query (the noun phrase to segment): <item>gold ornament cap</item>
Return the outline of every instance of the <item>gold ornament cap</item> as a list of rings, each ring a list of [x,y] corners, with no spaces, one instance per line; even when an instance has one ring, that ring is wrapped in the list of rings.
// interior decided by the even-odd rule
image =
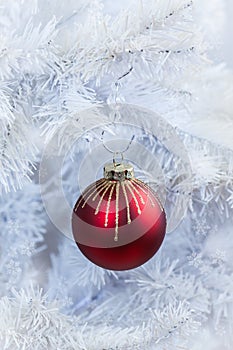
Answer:
[[[114,180],[123,181],[127,179],[131,179],[134,178],[134,169],[132,165],[130,164],[124,163],[120,163],[112,162],[114,163],[109,163],[104,166],[104,175],[105,179],[110,180]]]

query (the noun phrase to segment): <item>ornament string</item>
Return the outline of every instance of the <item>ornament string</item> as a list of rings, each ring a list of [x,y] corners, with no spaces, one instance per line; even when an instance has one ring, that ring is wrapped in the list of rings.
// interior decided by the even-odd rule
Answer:
[[[104,148],[110,153],[113,154],[113,163],[116,165],[117,162],[116,161],[117,156],[121,155],[121,159],[123,162],[124,158],[124,153],[127,152],[127,151],[131,145],[135,137],[133,134],[128,144],[125,148],[126,149],[115,151],[109,148],[105,143],[103,139],[105,131],[104,129],[101,134],[101,138],[100,139]]]

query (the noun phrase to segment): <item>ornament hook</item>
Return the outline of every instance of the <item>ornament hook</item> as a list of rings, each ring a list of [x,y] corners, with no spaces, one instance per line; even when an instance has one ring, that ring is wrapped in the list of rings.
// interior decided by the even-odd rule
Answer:
[[[116,158],[119,154],[121,157],[121,162],[123,162],[124,158],[124,156],[123,152],[119,151],[115,151],[113,154],[113,161],[114,167],[116,167],[121,164],[121,163],[120,163],[116,161]]]

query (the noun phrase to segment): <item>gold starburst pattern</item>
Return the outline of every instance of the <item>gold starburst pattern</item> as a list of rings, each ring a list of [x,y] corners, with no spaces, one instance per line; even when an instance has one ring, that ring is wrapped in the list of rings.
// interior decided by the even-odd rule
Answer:
[[[124,197],[127,214],[127,224],[130,224],[132,221],[129,202],[129,196],[134,201],[137,211],[138,215],[141,215],[142,210],[140,204],[145,206],[145,201],[142,194],[143,193],[147,196],[150,202],[151,206],[155,207],[155,203],[150,193],[150,188],[143,182],[135,178],[129,179],[125,179],[121,181],[117,180],[111,180],[103,178],[95,183],[89,187],[83,196],[81,196],[75,208],[75,212],[81,205],[81,208],[85,208],[86,204],[90,201],[98,201],[94,214],[95,216],[101,211],[99,210],[105,211],[105,220],[104,225],[107,229],[109,222],[109,217],[110,205],[115,192],[115,233],[114,240],[117,242],[119,238],[118,236],[119,226],[119,201],[120,191],[121,189]]]

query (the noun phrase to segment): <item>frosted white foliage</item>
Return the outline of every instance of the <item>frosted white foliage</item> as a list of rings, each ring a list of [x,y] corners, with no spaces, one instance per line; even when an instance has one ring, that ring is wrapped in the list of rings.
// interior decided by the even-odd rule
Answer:
[[[43,293],[42,289],[38,288],[34,290],[31,288],[28,290],[21,290],[17,292],[13,290],[13,298],[3,297],[0,301],[1,318],[0,323],[0,339],[1,347],[5,349],[70,349],[81,349],[80,343],[78,340],[78,333],[82,330],[75,329],[70,318],[60,313],[57,302],[48,302],[46,297]]]
[[[151,309],[147,311],[147,319],[143,322],[137,318],[138,324],[137,328],[129,327],[125,324],[125,332],[129,332],[128,342],[124,339],[125,344],[119,345],[124,349],[129,349],[133,348],[140,349],[143,345],[148,349],[159,349],[162,344],[167,350],[178,343],[183,345],[187,343],[190,335],[196,332],[200,325],[197,315],[190,308],[187,303],[172,303],[167,305],[164,309],[160,311]],[[107,305],[103,305],[105,312],[110,305],[108,302]],[[95,316],[99,316],[98,319],[104,314],[98,315],[99,307]],[[117,343],[117,344],[121,344],[121,337]],[[115,297],[110,302],[116,302]],[[111,348],[110,342],[107,347]],[[95,325],[98,331],[98,324]],[[121,320],[122,324],[124,322],[122,318]],[[108,340],[111,341],[112,337]]]
[[[216,155],[216,157],[209,155],[206,154],[204,149],[202,147],[202,149],[198,151],[197,150],[191,151],[190,149],[190,153],[191,161],[195,170],[195,175],[196,179],[195,180],[198,184],[207,182],[218,183],[221,178],[223,165],[219,162],[221,161]]]
[[[11,189],[16,190],[22,187],[25,180],[30,181],[30,177],[33,173],[36,156],[37,151],[31,135],[32,131],[32,126],[25,115],[24,115],[22,110],[17,112],[12,106],[12,111],[10,111],[14,116],[13,120],[5,121],[3,119],[3,126],[0,132],[1,136],[0,155],[0,169],[1,173],[0,188],[0,194],[11,191]]]
[[[195,315],[195,311],[191,309],[188,304],[183,303],[179,302],[181,303],[167,305],[162,312],[152,311],[154,317],[158,324],[160,324],[160,329],[158,329],[157,339],[154,344],[160,343],[160,344],[165,342],[164,347],[168,348],[172,346],[181,346],[187,345],[187,341],[189,338],[190,332],[194,332],[198,330],[201,324],[196,320],[198,315]]]
[[[230,193],[230,194],[227,200],[229,203],[232,209],[233,207],[233,191],[229,191]]]
[[[86,122],[87,128],[92,128],[97,123],[103,121],[99,115],[93,110],[88,114],[88,109],[95,105],[95,95],[93,91],[82,87],[83,91],[78,93],[79,86],[75,83],[68,88],[65,86],[61,86],[57,92],[58,96],[55,95],[52,101],[39,108],[38,114],[34,115],[34,119],[38,117],[43,123],[42,127],[43,129],[42,136],[44,136],[47,144],[53,137],[58,139],[56,147],[59,153],[68,145],[72,145],[72,138],[73,142],[83,135],[83,126]],[[78,113],[83,110],[87,110],[87,115]]]
[[[68,289],[83,287],[87,290],[91,288],[95,287],[100,290],[104,286],[108,280],[108,276],[113,276],[117,279],[117,275],[112,271],[107,270],[103,269],[88,261],[78,250],[78,248],[73,240],[69,239],[64,239],[61,244],[59,248],[59,253],[58,257],[53,256],[53,271],[51,271],[51,278],[55,279],[54,278],[54,273],[56,274],[58,279],[57,283],[59,284],[60,276],[65,276],[69,282]],[[60,258],[63,262],[62,266],[60,263]],[[67,276],[67,271],[70,273]],[[64,290],[60,291],[64,293]]]
[[[49,42],[53,38],[56,33],[55,28],[56,23],[55,18],[51,20],[42,28],[37,18],[37,1],[33,0],[29,3],[23,0],[18,1],[13,0],[10,7],[6,1],[2,1],[1,12],[1,18],[0,22],[1,30],[1,77],[5,78],[9,77],[14,79],[16,78],[15,74],[18,72],[23,79],[23,73],[43,74],[45,69],[49,67],[47,60],[52,57],[53,50],[48,50]]]
[[[122,0],[70,0],[63,2],[56,0],[2,0],[0,7],[0,300],[0,348],[6,350],[158,350],[184,349],[189,350],[232,350],[233,286],[232,235],[233,185],[233,152],[232,127],[233,74],[223,61],[222,37],[227,9],[222,0],[131,0],[126,3]],[[139,178],[151,180],[151,169],[157,168],[156,187],[166,198],[164,205],[168,219],[177,204],[176,212],[186,212],[183,221],[171,234],[167,234],[160,252],[147,263],[133,270],[118,272],[106,270],[94,265],[83,256],[73,240],[63,237],[45,216],[40,196],[40,189],[63,222],[62,204],[51,188],[61,175],[64,195],[72,209],[80,193],[78,174],[86,164],[85,180],[92,176],[99,176],[101,169],[95,169],[95,160],[87,162],[91,150],[96,149],[96,158],[101,159],[106,150],[101,144],[101,136],[104,129],[107,142],[120,136],[129,141],[134,134],[134,142],[147,150],[153,157],[135,154],[147,166],[135,168]],[[188,174],[176,171],[183,159],[178,160],[172,146],[169,151],[156,136],[135,127],[114,129],[111,122],[121,120],[116,105],[107,116],[100,112],[106,104],[123,103],[137,105],[156,112],[175,130],[190,159],[191,173],[187,182],[179,182]],[[38,184],[38,170],[44,148],[49,152],[45,155],[47,168],[40,168],[41,190]],[[55,168],[57,155],[65,157],[60,174]],[[168,141],[172,139],[171,128],[165,128],[163,137]],[[175,200],[186,196],[188,200],[185,207]],[[126,155],[133,155],[133,144]]]
[[[46,22],[46,17],[56,7],[55,2],[44,6],[42,1],[36,2],[14,1],[9,9],[5,0],[1,10],[2,44],[1,73],[7,86],[13,88],[14,94],[10,93],[11,101],[2,108],[9,114],[12,108],[11,117],[12,123],[7,122],[2,136],[3,142],[2,148],[4,168],[2,180],[2,188],[8,189],[20,186],[23,178],[30,174],[30,165],[35,159],[33,146],[25,136],[28,132],[25,126],[30,126],[31,120],[25,116],[34,114],[34,120],[43,118],[44,126],[44,134],[47,142],[57,131],[60,135],[59,141],[61,145],[66,144],[77,121],[81,130],[86,120],[78,120],[76,114],[78,110],[90,107],[95,103],[118,98],[112,90],[116,83],[121,86],[119,93],[125,101],[145,104],[163,114],[182,129],[212,140],[219,139],[223,145],[231,146],[231,141],[229,124],[231,120],[229,110],[232,97],[232,76],[223,66],[213,67],[203,53],[205,47],[201,33],[192,16],[193,5],[196,9],[202,6],[194,1],[176,0],[172,1],[153,0],[149,1],[132,1],[127,9],[121,11],[113,17],[103,11],[104,6],[97,1],[90,3],[81,1],[75,2],[71,1],[64,11],[60,6]],[[73,41],[58,39],[72,27]],[[35,113],[25,110],[25,102],[36,107]],[[7,140],[11,137],[18,139],[16,148]],[[212,127],[207,126],[207,118],[202,118],[203,114],[210,116]],[[219,80],[219,89],[214,89],[212,81]],[[173,109],[177,107],[176,120],[173,120]],[[141,86],[142,91],[138,91],[139,81]],[[67,140],[62,136],[67,133]],[[60,10],[64,16],[62,20]]]
[[[133,276],[126,282],[134,282],[139,287],[135,294],[141,301],[142,305],[148,304],[157,309],[165,307],[170,302],[174,302],[179,299],[188,301],[194,310],[195,308],[197,312],[202,311],[204,313],[208,314],[210,309],[209,298],[209,291],[204,286],[201,281],[196,278],[195,275],[187,274],[183,273],[181,269],[177,266],[180,261],[174,261],[170,262],[168,258],[165,262],[161,257],[161,260],[157,261],[153,259],[143,266],[136,269],[129,275]],[[154,293],[156,293],[156,298],[153,298]]]
[[[39,187],[34,184],[30,184],[25,186],[23,191],[12,192],[0,197],[0,230],[1,234],[0,239],[1,250],[0,261],[1,265],[0,278],[0,294],[3,295],[8,292],[9,292],[12,286],[25,286],[31,278],[36,279],[35,272],[31,257],[39,253],[43,248],[43,244],[45,229],[45,219],[39,193]]]
[[[186,22],[179,21],[183,13],[189,10],[189,4],[185,1],[160,1],[155,0],[145,4],[138,2],[134,11],[122,11],[117,17],[112,20],[109,16],[103,14],[99,11],[91,11],[89,16],[83,25],[79,26],[80,34],[80,38],[76,48],[76,52],[82,52],[79,60],[73,69],[81,69],[85,81],[98,74],[98,81],[102,75],[116,67],[116,61],[120,61],[118,70],[122,65],[121,61],[127,60],[129,67],[133,65],[136,59],[150,61],[161,62],[167,60],[169,56],[177,55],[176,50],[183,52],[185,58],[196,43],[197,39],[191,30],[187,30],[189,14]],[[87,35],[87,26],[93,34],[86,45]],[[174,39],[174,34],[173,27],[175,27],[176,34]]]
[[[100,324],[95,327],[95,330],[89,326],[83,324],[82,315],[76,318],[72,318],[63,314],[59,310],[59,303],[55,301],[49,302],[46,294],[43,293],[42,289],[30,287],[26,290],[12,291],[13,298],[2,297],[0,300],[0,310],[2,316],[0,322],[0,342],[2,347],[7,350],[12,348],[19,349],[88,349],[93,350],[97,348],[128,349],[133,345],[135,349],[140,349],[143,344],[150,346],[153,341],[155,345],[167,338],[171,339],[173,333],[182,335],[182,342],[187,339],[189,334],[198,328],[198,322],[196,321],[192,311],[187,305],[181,303],[177,305],[170,305],[165,308],[163,312],[157,312],[153,311],[153,316],[151,322],[147,325],[143,324],[139,327],[127,327],[125,328],[109,326]]]
[[[0,192],[7,191],[21,187],[24,180],[29,178],[32,173],[32,164],[36,160],[35,153],[36,150],[34,140],[30,136],[32,133],[33,124],[30,111],[30,107],[32,103],[33,80],[36,76],[47,73],[50,65],[47,60],[50,59],[57,60],[53,56],[53,50],[48,51],[49,41],[52,39],[55,32],[55,20],[52,21],[42,28],[33,21],[36,15],[36,2],[13,1],[10,6],[5,0],[1,5],[0,14],[1,42],[1,64],[0,75],[6,91],[1,92],[1,115],[0,120],[1,124],[0,135],[1,140],[0,151],[0,167],[1,171]]]

